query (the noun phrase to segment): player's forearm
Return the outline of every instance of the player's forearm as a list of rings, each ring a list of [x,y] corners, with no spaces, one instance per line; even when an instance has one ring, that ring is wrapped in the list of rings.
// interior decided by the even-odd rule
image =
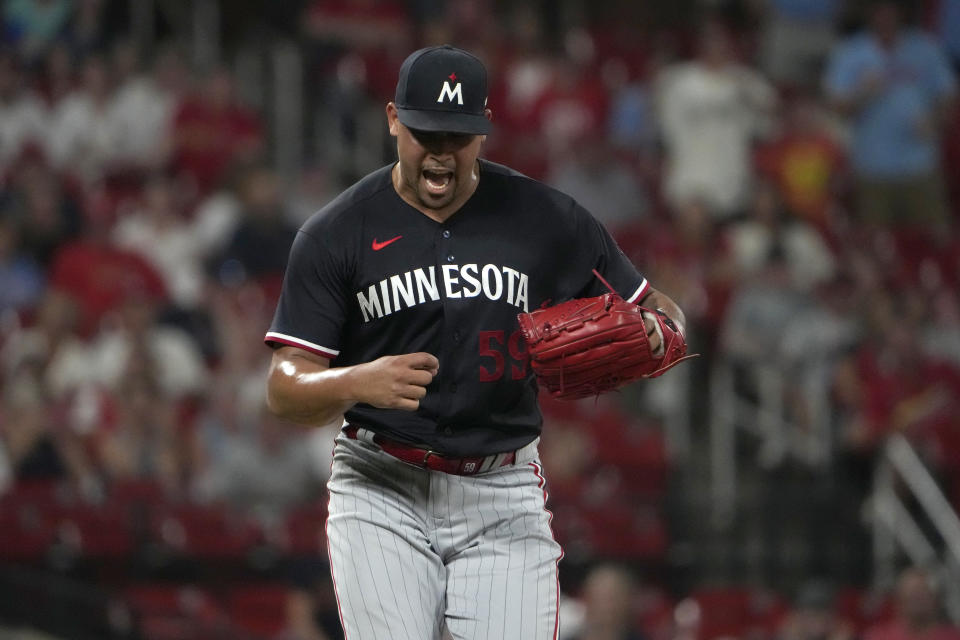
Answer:
[[[267,388],[267,404],[270,411],[280,417],[298,423],[312,425],[323,425],[332,422],[360,400],[355,392],[354,367],[322,368],[307,360],[290,358],[276,361],[271,366]]]
[[[641,306],[651,309],[661,309],[677,326],[681,334],[686,335],[686,324],[685,315],[679,307],[672,299],[654,288],[641,302]]]

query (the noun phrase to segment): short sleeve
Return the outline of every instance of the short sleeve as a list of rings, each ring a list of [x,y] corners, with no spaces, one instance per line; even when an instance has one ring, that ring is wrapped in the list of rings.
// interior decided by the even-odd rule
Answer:
[[[582,231],[581,236],[587,244],[592,263],[585,274],[588,278],[585,290],[577,297],[587,297],[599,295],[608,291],[607,286],[591,272],[594,268],[620,296],[629,302],[639,302],[650,290],[650,283],[640,273],[620,248],[604,226],[584,209],[577,204],[576,210]]]
[[[348,284],[346,263],[342,256],[331,250],[325,242],[302,230],[295,237],[291,250],[280,297],[273,321],[264,339],[268,345],[275,348],[282,345],[295,346],[325,357],[332,358],[338,356],[341,331],[347,315],[346,293]]]

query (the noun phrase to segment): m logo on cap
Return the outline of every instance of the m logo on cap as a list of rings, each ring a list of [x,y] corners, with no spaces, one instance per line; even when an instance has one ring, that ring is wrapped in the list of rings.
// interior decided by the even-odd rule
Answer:
[[[445,81],[443,87],[437,101],[439,103],[443,102],[445,97],[448,97],[451,103],[455,96],[459,105],[463,106],[463,101],[461,84],[459,81],[454,88],[451,88],[450,83],[451,82]]]

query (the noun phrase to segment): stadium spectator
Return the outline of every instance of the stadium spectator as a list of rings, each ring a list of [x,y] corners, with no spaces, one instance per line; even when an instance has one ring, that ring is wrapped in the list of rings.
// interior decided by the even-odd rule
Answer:
[[[579,143],[589,138],[604,139],[607,125],[606,119],[609,108],[608,95],[600,77],[595,68],[595,46],[591,37],[585,30],[573,29],[566,34],[564,40],[564,55],[553,60],[549,83],[532,106],[532,127],[547,146],[543,151],[552,159],[568,154],[579,153]]]
[[[131,296],[139,296],[147,299],[162,300],[166,298],[167,292],[162,278],[143,257],[136,253],[117,248],[110,243],[112,213],[101,209],[101,204],[94,203],[87,206],[86,227],[82,237],[60,245],[53,256],[49,271],[50,286],[69,294],[79,303],[81,315],[80,333],[87,337],[98,328],[102,318]]]
[[[851,159],[857,182],[857,209],[863,222],[885,225],[924,224],[932,231],[942,231],[948,221],[939,164],[938,141],[950,103],[956,96],[956,80],[943,52],[934,39],[916,28],[905,25],[900,4],[891,0],[877,0],[870,9],[868,29],[844,40],[832,54],[825,78],[826,93],[835,107],[849,119],[852,128]]]
[[[58,402],[84,383],[89,372],[86,346],[76,334],[77,318],[77,305],[68,295],[55,291],[47,291],[37,308],[34,321],[30,326],[15,330],[0,352],[3,365],[3,378],[8,381],[21,380],[32,380],[41,398],[50,402]]]
[[[664,195],[675,209],[693,200],[704,202],[713,218],[726,219],[742,212],[748,201],[752,179],[751,144],[765,129],[777,99],[773,89],[763,77],[737,62],[731,33],[723,26],[710,21],[702,28],[699,41],[699,56],[694,60],[665,67],[657,79],[657,102],[661,133],[665,148]]]
[[[52,294],[40,309],[36,329],[14,332],[13,338],[0,353],[3,369],[0,378],[4,379],[0,416],[0,449],[14,481],[19,482],[34,480],[64,480],[84,496],[95,497],[101,495],[96,467],[83,443],[82,437],[67,418],[68,406],[56,392],[57,376],[63,376],[72,365],[83,365],[82,346],[69,334],[70,308],[67,301]],[[84,373],[74,370],[74,375]]]
[[[767,76],[779,85],[813,88],[836,38],[835,25],[843,4],[840,0],[768,0],[759,4],[762,12],[761,41],[760,52],[758,57]]]
[[[938,0],[933,3],[932,30],[940,40],[941,45],[951,61],[955,69],[960,69],[960,0]]]
[[[47,127],[47,111],[41,100],[28,89],[15,57],[10,52],[0,54],[0,175],[5,175],[10,164],[17,159],[28,145],[42,147]]]
[[[31,153],[20,158],[14,172],[9,177],[5,214],[15,220],[19,230],[21,250],[45,268],[49,267],[54,254],[62,244],[74,238],[81,230],[83,222],[76,200],[68,191],[60,178],[39,154]]]
[[[172,48],[162,49],[154,61],[149,73],[141,72],[139,54],[133,42],[123,41],[114,46],[113,63],[118,83],[111,107],[111,117],[117,130],[117,146],[114,152],[115,159],[126,171],[163,169],[171,153],[171,137],[174,115],[185,90],[184,84],[189,77],[178,51]]]
[[[855,636],[851,623],[838,617],[835,593],[829,586],[819,581],[808,581],[800,585],[791,607],[776,636],[777,640],[853,640]]]
[[[37,263],[28,255],[20,250],[18,231],[12,220],[0,216],[0,316],[9,311],[17,312],[30,310],[43,293],[44,283],[44,274]]]
[[[681,300],[689,320],[697,322],[700,328],[698,332],[712,334],[723,318],[729,298],[737,281],[737,267],[732,255],[728,236],[724,230],[716,228],[706,205],[698,200],[690,200],[673,211],[667,225],[656,225],[656,233],[649,228],[640,227],[628,233],[620,233],[617,240],[627,255],[648,274],[672,293],[675,300]]]
[[[67,45],[58,41],[49,51],[42,62],[42,68],[37,80],[38,90],[44,99],[45,105],[48,109],[61,103],[75,88],[76,62]]]
[[[753,278],[747,281],[737,289],[723,318],[723,325],[721,330],[722,346],[728,355],[739,360],[758,364],[769,363],[773,354],[779,354],[784,338],[783,327],[809,304],[808,296],[797,290],[792,281],[790,266],[782,247],[773,247],[769,253],[763,257],[763,261]]]
[[[517,3],[510,6],[506,19],[509,48],[503,66],[503,117],[504,125],[511,130],[530,130],[535,106],[550,86],[554,65],[546,45],[547,36],[543,17],[531,4]]]
[[[0,442],[15,483],[50,480],[64,481],[81,491],[97,484],[95,469],[87,457],[80,440],[56,420],[56,413],[37,396],[23,393],[25,385],[15,384],[8,386],[3,398],[5,404],[3,425],[0,429]]]
[[[319,498],[328,475],[331,458],[328,452],[333,450],[333,429],[305,431],[272,416],[263,407],[244,418],[245,425],[237,432],[228,435],[221,441],[216,457],[210,458],[193,486],[193,497],[202,502],[226,503],[246,513],[254,514],[268,522],[276,522],[292,509]]]
[[[32,62],[42,57],[50,45],[62,35],[68,24],[73,10],[73,0],[8,0],[3,10],[3,28],[5,40],[16,48],[26,61]]]
[[[182,101],[174,116],[173,135],[174,139],[173,160],[175,169],[191,180],[198,196],[205,196],[220,184],[225,172],[232,163],[255,157],[263,147],[262,123],[256,114],[240,104],[235,95],[234,80],[229,70],[220,68],[199,79],[194,92]]]
[[[806,370],[806,375],[814,377],[818,386],[823,380],[822,365],[831,366],[850,349],[855,347],[862,337],[862,331],[858,310],[862,298],[842,263],[837,274],[832,280],[821,282],[811,291],[812,299],[799,313],[789,320],[783,331],[784,338],[781,343],[782,364],[789,367],[815,366]]]
[[[283,274],[290,245],[296,232],[284,210],[285,204],[282,200],[280,179],[273,171],[263,166],[254,166],[244,173],[240,186],[241,219],[223,253],[214,260],[214,267],[221,283],[228,285],[235,285],[249,278],[277,279]]]
[[[104,418],[112,414],[114,419],[101,419],[92,438],[107,486],[119,483],[141,481],[156,483],[170,496],[187,496],[196,449],[193,445],[192,431],[177,425],[176,407],[155,378],[150,365],[150,355],[141,344],[138,351],[131,354],[130,368],[121,375],[116,392],[110,396],[111,403],[110,412]]]
[[[356,56],[364,82],[372,95],[385,99],[393,95],[395,86],[392,70],[402,64],[403,52],[409,49],[413,26],[405,3],[394,0],[312,0],[306,10],[302,22],[305,33],[312,39],[318,61],[325,71],[337,70],[332,79],[337,80],[343,68],[338,65],[344,58]]]
[[[656,125],[653,106],[648,85],[622,60],[615,58],[603,63],[602,72],[610,92],[610,104],[607,118],[608,126],[607,138],[616,149],[631,153],[638,160],[652,160],[656,139]]]
[[[757,183],[749,210],[750,218],[734,224],[728,234],[733,257],[741,277],[749,278],[765,267],[770,253],[781,252],[789,273],[792,288],[802,291],[809,291],[815,286],[831,279],[836,269],[834,257],[818,232],[803,220],[789,217],[781,203],[778,191],[768,183]]]
[[[113,313],[102,322],[100,332],[93,337],[89,346],[90,368],[88,379],[111,391],[122,389],[125,378],[143,369],[149,376],[150,387],[172,403],[199,396],[205,391],[207,383],[206,367],[199,354],[199,350],[193,339],[180,328],[156,323],[157,301],[147,294],[134,290],[125,295]]]
[[[114,163],[119,134],[111,109],[113,94],[112,79],[105,61],[102,57],[91,56],[83,63],[80,86],[52,108],[51,124],[46,143],[46,151],[53,167],[88,184],[98,181]]]
[[[901,573],[898,580],[895,596],[896,602],[896,617],[890,623],[873,626],[864,633],[864,640],[957,640],[960,636],[960,630],[945,621],[942,613],[938,595],[933,583],[931,573],[919,568],[908,568]]]
[[[599,132],[591,131],[581,136],[572,149],[554,163],[547,179],[548,183],[573,197],[577,202],[590,211],[615,235],[619,228],[640,222],[648,213],[648,200],[631,165],[620,158]]]
[[[555,68],[547,46],[543,16],[528,3],[513,3],[508,7],[504,22],[503,46],[490,56],[501,69],[500,73],[489,72],[492,83],[489,89],[491,105],[501,105],[496,113],[497,133],[488,138],[487,154],[494,161],[503,162],[532,177],[541,178],[549,171],[547,155],[542,147],[536,119],[536,106],[550,87]]]
[[[778,134],[758,148],[756,158],[759,174],[776,185],[790,214],[803,219],[824,230],[836,217],[839,195],[844,185],[845,155],[838,136],[827,126],[825,110],[811,95],[800,93],[786,104]]]
[[[572,637],[576,640],[643,640],[645,637],[635,625],[633,602],[636,588],[632,577],[627,570],[617,564],[604,564],[592,568],[584,583],[582,597],[585,606],[582,627],[579,633]]]
[[[833,393],[841,419],[842,439],[853,473],[859,468],[861,486],[866,486],[872,457],[888,435],[902,434],[911,439],[924,457],[939,472],[955,477],[958,472],[956,461],[957,435],[960,431],[960,369],[941,359],[925,356],[919,342],[921,336],[907,326],[922,326],[925,310],[904,293],[900,293],[896,305],[890,294],[876,293],[868,301],[870,333],[858,349],[837,364]]]
[[[81,59],[108,49],[115,34],[111,32],[105,13],[108,9],[108,4],[106,0],[71,0],[73,7],[71,19],[59,40],[68,46],[73,56]]]
[[[936,293],[931,303],[931,320],[922,330],[922,342],[925,353],[931,357],[940,357],[952,363],[955,367],[960,368],[960,298],[955,290],[944,289]]]
[[[146,259],[163,279],[172,302],[185,309],[194,309],[201,303],[205,280],[203,268],[204,251],[203,238],[196,233],[183,211],[184,203],[178,200],[178,195],[182,192],[175,179],[161,174],[153,174],[144,186],[142,206],[121,218],[113,229],[113,241],[122,249],[138,253]]]

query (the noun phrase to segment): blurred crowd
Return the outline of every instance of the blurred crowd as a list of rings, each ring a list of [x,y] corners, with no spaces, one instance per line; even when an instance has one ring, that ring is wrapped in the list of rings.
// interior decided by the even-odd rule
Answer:
[[[693,345],[707,364],[723,358],[747,367],[771,363],[791,378],[816,365],[823,375],[837,457],[853,480],[867,483],[878,449],[890,433],[905,433],[917,444],[955,504],[960,504],[960,105],[960,1],[777,0],[703,3],[497,2],[493,0],[318,0],[283,3],[220,3],[225,34],[221,60],[269,37],[293,39],[304,62],[302,173],[283,176],[269,161],[277,115],[241,101],[236,68],[211,61],[198,67],[176,19],[155,20],[161,35],[146,43],[115,16],[129,14],[127,3],[104,0],[9,0],[1,5],[0,101],[0,494],[40,480],[61,483],[82,501],[97,505],[124,486],[152,484],[171,502],[231,505],[270,523],[323,495],[334,429],[294,430],[265,412],[262,392],[270,350],[263,346],[292,236],[301,222],[351,181],[394,158],[382,114],[402,58],[419,45],[449,42],[477,52],[488,65],[495,125],[484,154],[570,193],[604,222],[639,268],[686,311]],[[619,500],[609,478],[578,478],[577,471],[636,452],[618,467],[629,494],[662,495],[663,477],[637,480],[650,456],[664,455],[645,430],[594,427],[635,422],[647,411],[620,404],[621,419],[596,420],[588,437],[559,412],[548,419],[544,458],[556,486],[555,511],[595,504],[598,484]],[[603,566],[583,581],[584,602],[614,610],[630,576]],[[849,637],[799,614],[788,635],[800,640]],[[784,410],[797,425],[810,419],[810,400],[799,385],[785,394]],[[705,381],[691,397],[694,416],[709,412]],[[633,557],[638,553],[621,539],[602,547],[607,555]],[[641,634],[587,629],[579,638],[637,638]],[[662,555],[670,542],[657,530],[647,548]],[[616,528],[618,514],[580,517]],[[580,426],[611,406],[599,402]]]

